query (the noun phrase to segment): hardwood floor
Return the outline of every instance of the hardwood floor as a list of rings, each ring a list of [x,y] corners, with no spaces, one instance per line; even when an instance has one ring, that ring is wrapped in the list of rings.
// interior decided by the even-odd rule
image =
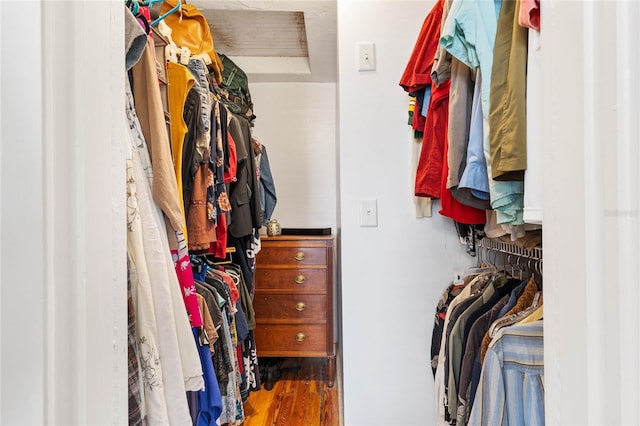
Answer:
[[[339,399],[337,382],[332,389],[327,386],[326,377],[326,359],[318,358],[288,358],[281,361],[281,376],[270,391],[265,389],[264,382],[260,391],[251,393],[247,401],[244,405],[245,413],[245,426],[339,426]],[[264,366],[269,359],[263,359],[260,364]]]

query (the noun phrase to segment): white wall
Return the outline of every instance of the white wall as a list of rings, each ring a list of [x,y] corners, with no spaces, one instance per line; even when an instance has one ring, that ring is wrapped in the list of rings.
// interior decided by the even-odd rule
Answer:
[[[10,425],[85,425],[127,424],[126,220],[125,213],[123,9],[123,1],[51,2],[43,1],[0,1],[1,122],[0,169],[0,423]],[[20,24],[19,16],[29,18],[31,25]]]
[[[256,116],[254,135],[266,146],[275,183],[278,201],[272,217],[278,220],[283,227],[330,227],[336,230],[336,83],[249,83]]]
[[[451,221],[437,215],[438,204],[434,204],[434,218],[414,219],[410,159],[412,141],[410,128],[406,125],[408,97],[398,83],[424,20],[433,3],[428,1],[356,1],[338,0],[340,151],[340,186],[341,196],[343,347],[345,424],[349,426],[363,425],[426,425],[435,422],[433,380],[430,365],[430,348],[433,317],[437,300],[451,279],[453,271],[474,262],[463,251]],[[375,42],[377,71],[363,73],[357,72],[356,42]],[[359,198],[378,198],[379,226],[372,228],[359,227],[358,202]]]
[[[640,423],[640,292],[636,276],[640,257],[640,184],[638,135],[640,131],[640,86],[638,82],[640,38],[637,31],[640,8],[638,2],[571,2],[555,0],[543,3],[541,36],[545,107],[543,116],[545,221],[544,225],[545,357],[545,381],[546,423],[553,425],[593,425],[614,424],[635,425]]]
[[[12,35],[22,27],[13,16],[17,12],[26,14],[39,23],[41,15],[41,5],[35,1],[20,5],[16,3],[0,3],[0,61],[2,65],[0,83],[0,141],[0,254],[1,262],[0,275],[0,376],[2,385],[0,391],[0,423],[17,422],[19,418],[25,423],[43,423],[45,401],[43,394],[45,383],[44,373],[45,351],[42,341],[45,324],[44,302],[42,297],[45,271],[43,263],[41,238],[43,231],[42,211],[44,207],[42,196],[43,187],[42,122],[39,111],[42,107],[42,87],[39,80],[42,57],[28,53],[32,50],[39,53],[41,46],[41,28],[36,24],[21,41],[23,48],[15,51],[15,57],[9,57]],[[16,85],[24,77],[30,84]],[[16,158],[28,158],[30,164],[20,161]],[[7,67],[8,62],[25,66]],[[25,189],[34,196],[22,196]],[[28,408],[23,414],[20,407]],[[21,363],[25,368],[16,369]],[[25,113],[31,107],[32,114]]]

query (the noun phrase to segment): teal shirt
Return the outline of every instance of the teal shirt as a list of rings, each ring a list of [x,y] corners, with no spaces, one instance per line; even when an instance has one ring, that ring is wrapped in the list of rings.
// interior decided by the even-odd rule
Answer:
[[[498,21],[502,0],[454,0],[441,32],[440,45],[461,61],[473,69],[480,68],[483,77],[481,85],[481,101],[483,120],[483,147],[489,180],[489,189],[492,207],[496,210],[499,224],[519,225],[523,223],[524,191],[524,183],[516,181],[496,181],[490,178],[491,174],[489,134],[490,93],[491,79],[487,77],[492,74],[493,53]]]

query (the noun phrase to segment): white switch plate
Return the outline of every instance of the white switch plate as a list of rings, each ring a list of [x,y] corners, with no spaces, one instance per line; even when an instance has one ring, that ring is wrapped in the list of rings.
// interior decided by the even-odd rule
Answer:
[[[377,210],[377,199],[361,199],[360,202],[360,227],[378,227]]]
[[[358,43],[358,71],[372,71],[376,69],[375,54],[375,43]]]

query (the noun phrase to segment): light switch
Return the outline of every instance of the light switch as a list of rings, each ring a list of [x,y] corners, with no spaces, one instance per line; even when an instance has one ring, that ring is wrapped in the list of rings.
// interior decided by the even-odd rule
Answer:
[[[375,43],[358,43],[358,71],[373,71],[376,69],[375,56]]]
[[[377,199],[361,199],[360,202],[360,227],[378,227],[377,214]]]

